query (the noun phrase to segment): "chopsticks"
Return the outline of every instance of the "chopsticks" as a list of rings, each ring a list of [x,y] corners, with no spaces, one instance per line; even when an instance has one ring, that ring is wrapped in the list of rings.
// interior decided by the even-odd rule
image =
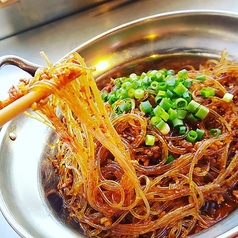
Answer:
[[[15,101],[11,103],[2,109],[0,111],[0,127],[1,127],[9,121],[13,119],[31,107],[31,105],[35,102],[39,102],[41,99],[45,98],[51,94],[50,90],[48,93],[45,91],[30,91],[29,93],[21,97]]]
[[[34,90],[34,86],[29,92],[21,97],[5,106],[4,104],[3,107],[0,111],[0,127],[1,127],[9,121],[13,119],[31,107],[33,103],[37,103],[42,99],[46,98],[52,94],[52,90],[50,88],[46,87],[39,88],[36,90]],[[86,70],[79,66],[74,65],[72,69],[68,69],[72,71],[70,75],[66,75],[57,81],[56,79],[49,79],[49,81],[53,81],[54,85],[59,89],[72,81],[86,73]]]

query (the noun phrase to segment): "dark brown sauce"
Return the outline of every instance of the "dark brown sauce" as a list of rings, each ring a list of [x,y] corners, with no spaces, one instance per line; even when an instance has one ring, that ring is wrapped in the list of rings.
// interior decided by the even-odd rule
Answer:
[[[149,70],[156,69],[166,68],[167,69],[173,69],[176,71],[185,68],[189,65],[192,65],[196,69],[203,63],[208,59],[208,57],[195,55],[176,55],[172,57],[168,56],[158,57],[157,59],[149,57],[142,59],[135,60],[131,62],[129,62],[107,71],[107,72],[97,77],[97,82],[99,89],[102,89],[105,85],[111,78],[115,78],[129,75],[132,73],[140,74]],[[65,223],[73,229],[77,230],[79,234],[83,234],[77,221],[68,218],[69,214],[65,207],[64,201],[62,197],[57,190],[58,176],[54,173],[54,169],[50,161],[44,156],[42,159],[41,168],[42,193],[50,209],[55,215],[58,219]],[[217,203],[206,201],[204,205],[201,210],[204,215],[208,215],[215,218],[218,222],[227,216],[238,207],[234,197],[233,198],[231,194],[227,194],[228,199],[224,202],[218,205]],[[196,233],[200,231],[200,228],[195,227],[192,233]],[[52,134],[50,140],[55,137],[55,133]],[[47,150],[49,154],[52,154],[52,151]],[[164,234],[166,234],[166,231],[160,231]],[[148,237],[143,235],[142,237]]]

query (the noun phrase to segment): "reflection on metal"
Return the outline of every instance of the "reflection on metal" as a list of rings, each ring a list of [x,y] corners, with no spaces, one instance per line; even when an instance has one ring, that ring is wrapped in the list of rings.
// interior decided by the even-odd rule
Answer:
[[[98,37],[75,49],[79,53],[85,58],[86,64],[90,67],[96,67],[100,61],[105,60],[108,64],[107,69],[95,74],[99,87],[112,77],[125,76],[133,72],[142,72],[146,70],[169,66],[172,68],[179,67],[189,64],[197,65],[209,57],[219,57],[225,46],[229,55],[235,58],[238,54],[237,42],[238,36],[238,16],[225,13],[206,12],[200,11],[197,12],[178,12],[171,14],[160,14],[147,19],[141,19],[112,30]],[[52,151],[48,144],[52,145],[55,136],[49,128],[37,121],[22,115],[11,121],[7,126],[3,127],[0,139],[0,168],[2,168],[0,175],[0,206],[4,215],[14,229],[23,237],[59,237],[76,238],[83,237],[68,221],[59,216],[63,202],[56,194],[53,186],[57,179],[46,159]],[[216,237],[232,230],[233,236],[238,230],[238,209],[221,222],[210,228],[193,236],[201,238]],[[8,134],[14,130],[18,137],[13,143]],[[147,37],[154,34],[160,37]]]
[[[14,132],[9,132],[9,138],[13,141],[15,141],[17,137],[16,133]]]
[[[109,66],[109,62],[106,60],[101,60],[97,63],[96,68],[96,70],[99,71],[107,70],[108,66]]]
[[[105,0],[89,0],[85,1],[75,0],[34,0],[23,0],[19,1],[15,0],[7,0],[7,2],[3,3],[0,2],[0,6],[5,6],[9,3],[16,2],[15,4],[11,4],[6,7],[0,9],[0,40],[5,39],[11,36],[18,34],[22,32],[42,25],[56,20],[73,14],[102,4],[109,1]]]

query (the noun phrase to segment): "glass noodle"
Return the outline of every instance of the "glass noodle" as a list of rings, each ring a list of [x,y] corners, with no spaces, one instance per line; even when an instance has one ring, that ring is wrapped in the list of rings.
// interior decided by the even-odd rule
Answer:
[[[38,114],[37,118],[45,123],[58,133],[58,138],[54,145],[55,156],[50,158],[59,178],[58,189],[63,198],[65,208],[69,211],[70,217],[79,223],[86,236],[93,237],[183,237],[209,227],[216,223],[225,217],[237,207],[238,197],[238,156],[237,152],[238,144],[237,117],[238,65],[227,60],[224,52],[219,61],[213,60],[206,61],[198,70],[191,66],[187,67],[187,78],[191,79],[192,83],[189,89],[192,99],[210,110],[205,119],[194,121],[184,118],[185,134],[179,134],[176,126],[172,127],[170,122],[166,121],[171,128],[168,133],[163,133],[150,122],[150,115],[140,110],[140,103],[147,100],[152,102],[156,95],[150,90],[145,90],[144,97],[137,100],[132,97],[120,99],[117,104],[111,104],[103,100],[92,75],[92,70],[85,65],[83,58],[74,52],[63,61],[55,65],[49,63],[49,67],[37,72],[33,79],[17,89],[24,94],[28,90],[51,90],[51,96],[32,105],[32,109]],[[56,87],[51,78],[56,77],[60,78],[66,77],[74,70],[82,69],[84,73],[76,79],[62,87]],[[189,131],[197,129],[204,132],[202,139],[192,142],[186,140]],[[120,114],[115,113],[121,102],[129,101],[130,109]],[[201,96],[202,88],[211,88],[215,89],[215,95],[206,98]],[[109,85],[105,85],[104,92],[110,93],[115,87],[113,78]],[[151,135],[154,140],[154,144],[150,145],[145,144],[146,135]],[[224,95],[232,95],[232,100],[224,100]],[[195,77],[204,75],[207,80],[199,80]],[[216,129],[217,135],[211,135],[211,129]]]

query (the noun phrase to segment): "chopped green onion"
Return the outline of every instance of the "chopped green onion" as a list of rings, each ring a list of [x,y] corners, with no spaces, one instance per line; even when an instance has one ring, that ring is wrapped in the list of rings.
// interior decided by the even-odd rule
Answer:
[[[153,110],[153,111],[155,115],[156,116],[160,117],[164,120],[167,121],[169,118],[169,114],[159,105],[157,105]]]
[[[191,100],[187,106],[187,110],[188,110],[193,113],[199,108],[200,104],[193,100]]]
[[[127,90],[131,87],[131,82],[127,81],[123,83],[122,82],[121,88]]]
[[[188,78],[184,81],[183,85],[184,83],[184,86],[188,88],[192,86],[193,80],[189,78]]]
[[[162,120],[161,117],[156,116],[152,116],[154,117],[151,117],[150,122],[152,125],[156,126],[156,124],[157,124]]]
[[[157,94],[157,96],[162,98],[162,97],[166,96],[166,92],[161,90],[159,90]]]
[[[186,117],[187,113],[187,111],[182,109],[178,109],[177,112],[177,117],[180,119],[184,119]]]
[[[165,74],[163,70],[159,70],[156,75],[156,81],[158,81],[159,82],[164,80]]]
[[[174,109],[170,108],[168,111],[169,115],[169,118],[172,122],[176,117],[177,119],[177,111]]]
[[[185,92],[188,90],[184,85],[180,82],[173,90],[177,95],[182,96],[184,93]]]
[[[133,74],[130,74],[129,78],[131,78],[133,80],[137,80],[138,78],[138,77],[135,73],[131,73]]]
[[[188,91],[184,92],[185,93],[181,96],[188,102],[190,102],[192,98],[192,93],[189,91]]]
[[[196,129],[197,137],[198,140],[202,140],[205,133],[205,131],[201,129],[198,128]]]
[[[148,75],[147,74],[146,72],[142,72],[141,76],[139,77],[141,78],[143,78]]]
[[[169,118],[169,114],[165,111],[164,111],[161,116],[161,118],[165,121],[167,121]]]
[[[121,87],[122,82],[122,78],[116,78],[113,83],[115,83],[113,84],[117,87]]]
[[[179,133],[180,135],[184,135],[186,133],[187,129],[187,127],[183,125],[179,127]]]
[[[159,104],[159,105],[167,111],[172,107],[172,103],[170,99],[168,98],[162,98],[162,99]]]
[[[183,69],[178,72],[178,76],[179,78],[183,78],[184,79],[188,77],[188,71],[185,69]]]
[[[156,91],[159,90],[159,83],[156,81],[152,81],[150,85],[151,89]]]
[[[120,105],[118,107],[122,113],[124,112],[128,112],[131,108],[131,104],[128,100],[127,102],[124,102]]]
[[[206,117],[209,112],[209,108],[206,107],[202,105],[199,106],[201,107],[199,107],[197,112],[196,112],[195,116],[201,119],[202,120]]]
[[[159,82],[158,85],[158,90],[164,90],[164,92],[167,88],[167,84],[164,82]]]
[[[207,80],[205,79],[207,78],[203,75],[200,75],[196,77],[196,80],[203,81]]]
[[[167,75],[174,75],[174,70],[170,69],[171,70],[167,70]]]
[[[161,117],[161,116],[165,110],[159,105],[157,105],[153,110],[155,115],[159,117]]]
[[[131,86],[132,89],[137,89],[139,87],[140,83],[139,81],[132,81]]]
[[[155,142],[155,137],[156,136],[152,135],[147,134],[145,138],[145,144],[149,146],[153,146]]]
[[[159,104],[159,103],[164,96],[159,94],[157,94],[155,98],[155,103],[158,104]]]
[[[180,126],[185,124],[184,123],[183,120],[182,120],[178,118],[174,118],[176,119],[172,120],[172,123],[174,127]]]
[[[151,76],[152,81],[156,81],[159,82],[163,80],[163,74],[160,72],[158,72],[154,74]]]
[[[150,113],[152,110],[153,109],[152,106],[148,100],[141,102],[139,108],[140,106],[140,110],[145,113]]]
[[[147,76],[145,76],[142,80],[142,84],[146,87],[148,87],[151,83],[151,79]]]
[[[130,88],[127,93],[129,98],[134,98],[135,93],[135,89],[131,88]]]
[[[117,96],[115,94],[111,93],[108,95],[108,103],[112,105],[112,104],[118,100]]]
[[[120,99],[124,99],[128,97],[128,91],[125,89],[121,88],[119,96]]]
[[[162,120],[157,124],[156,125],[156,126],[163,135],[165,135],[169,133],[170,129],[169,125],[165,122]]]
[[[104,91],[101,93],[101,97],[104,102],[106,102],[108,98],[108,93]]]
[[[214,88],[208,87],[204,88],[202,88],[200,92],[203,97],[207,98],[211,97],[215,95],[215,91]]]
[[[190,130],[187,135],[186,138],[187,141],[192,142],[192,143],[196,141],[198,136],[196,131],[192,130]]]
[[[167,89],[166,92],[166,96],[169,98],[171,98],[175,95],[174,94],[171,90]]]
[[[174,105],[175,108],[182,109],[186,108],[188,103],[187,102],[184,98],[179,98],[175,100]]]
[[[210,128],[210,133],[212,137],[216,137],[220,135],[221,135],[221,130],[218,128],[212,128],[211,130]]]
[[[173,89],[175,85],[175,82],[176,78],[172,76],[169,76],[167,77],[165,83],[166,81],[167,86]]]
[[[198,121],[198,117],[197,119],[193,113],[189,113],[188,117],[191,121],[196,122]]]
[[[225,93],[222,99],[223,100],[228,103],[232,101],[234,95],[230,93],[226,92],[228,93]]]
[[[177,78],[176,81],[176,85],[179,85],[177,84],[182,83],[183,84],[185,80],[182,78]]]
[[[175,158],[174,157],[172,154],[170,154],[167,159],[166,162],[166,164],[173,162]]]
[[[186,118],[196,123],[197,121],[205,118],[209,112],[209,108],[204,106],[192,99],[192,94],[188,89],[192,84],[194,79],[189,79],[189,72],[185,69],[181,70],[175,75],[173,70],[161,69],[163,70],[153,70],[141,73],[141,76],[134,73],[127,77],[121,77],[114,80],[114,86],[110,93],[102,92],[101,96],[104,102],[108,101],[116,111],[117,114],[130,111],[132,106],[131,102],[125,101],[119,105],[115,102],[121,99],[132,98],[130,99],[140,100],[139,109],[149,117],[150,117],[150,124],[158,128],[159,131],[163,134],[168,134],[170,131],[170,123],[177,130],[180,135],[186,134],[188,138],[197,136],[196,140],[202,140],[205,132],[199,129],[194,129],[196,132],[189,132],[183,120]],[[208,98],[215,95],[215,90],[209,86],[205,88],[201,89],[201,96]],[[234,96],[227,92],[223,97],[223,101],[230,102]],[[204,81],[207,78],[203,75],[197,75],[196,80]],[[151,100],[145,99],[146,93],[154,95],[147,97]],[[155,98],[153,103],[151,98]]]
[[[142,99],[143,98],[145,93],[143,89],[135,89],[134,93],[134,97],[137,99]]]

